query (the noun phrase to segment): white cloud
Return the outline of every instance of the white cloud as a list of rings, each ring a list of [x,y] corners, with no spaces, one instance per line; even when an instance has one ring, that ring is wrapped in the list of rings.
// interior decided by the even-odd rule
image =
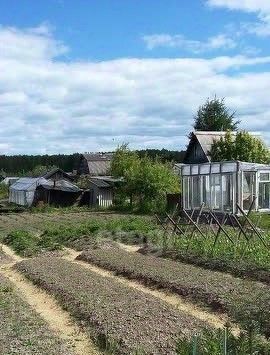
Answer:
[[[258,21],[254,22],[245,23],[241,25],[241,29],[248,33],[255,34],[259,36],[270,36],[270,0],[208,0],[207,3],[209,6],[226,8],[230,10],[238,10],[243,11],[249,13],[255,13],[258,17]]]
[[[257,65],[270,63],[270,57],[227,56],[210,59],[195,58],[167,59],[121,59],[99,62],[66,62],[56,57],[66,52],[66,47],[55,39],[49,28],[43,25],[43,28],[24,30],[12,28],[0,28],[1,47],[0,56],[0,153],[45,153],[105,150],[114,149],[121,141],[130,142],[132,148],[161,147],[181,149],[187,141],[186,136],[191,129],[192,118],[198,107],[209,96],[216,94],[221,97],[225,97],[229,106],[239,114],[245,128],[262,131],[270,143],[270,129],[269,125],[270,105],[268,94],[270,90],[270,71],[263,73],[257,72]],[[240,67],[244,74],[237,72]]]
[[[148,49],[151,50],[158,47],[163,47],[180,48],[195,53],[200,53],[210,51],[216,49],[221,49],[225,50],[234,48],[238,45],[233,39],[229,37],[225,34],[220,34],[209,38],[205,41],[191,40],[186,38],[182,35],[178,34],[177,35],[163,34],[155,34],[151,35],[146,35],[142,37],[144,42],[145,42]]]

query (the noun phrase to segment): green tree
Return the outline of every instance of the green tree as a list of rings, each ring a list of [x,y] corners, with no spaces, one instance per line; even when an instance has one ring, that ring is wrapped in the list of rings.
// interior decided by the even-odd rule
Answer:
[[[224,98],[220,99],[214,97],[214,99],[208,99],[204,105],[200,106],[194,119],[194,129],[200,131],[219,131],[236,130],[240,121],[234,121],[235,112],[231,113],[224,103]]]
[[[129,150],[126,144],[117,149],[114,155],[112,163],[112,174],[116,177],[123,177],[124,182],[119,192],[122,193],[123,199],[128,196],[132,207],[136,207],[140,210],[145,212],[156,211],[163,209],[166,203],[166,193],[170,193],[179,192],[179,178],[173,173],[172,166],[168,163],[163,163],[157,159],[153,160],[147,156],[140,158],[137,153]]]
[[[48,166],[39,165],[35,166],[33,170],[28,173],[27,175],[29,175],[33,177],[38,177],[45,174],[47,172],[51,170],[56,168],[56,166]]]
[[[270,163],[270,153],[268,149],[260,138],[252,136],[248,132],[244,131],[239,131],[234,135],[228,131],[219,141],[215,141],[212,146],[211,151],[211,156],[213,161],[238,160],[247,162],[266,163]]]

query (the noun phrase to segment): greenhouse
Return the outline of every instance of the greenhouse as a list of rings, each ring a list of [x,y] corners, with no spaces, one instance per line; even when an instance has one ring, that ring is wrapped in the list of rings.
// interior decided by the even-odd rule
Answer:
[[[247,211],[251,208],[257,211],[270,211],[270,165],[251,163],[236,161],[225,161],[223,162],[217,162],[198,164],[183,164],[181,167],[182,193],[182,202],[183,208],[189,210],[199,208],[203,204],[210,209],[223,212],[227,212],[238,213],[237,205],[245,211]]]

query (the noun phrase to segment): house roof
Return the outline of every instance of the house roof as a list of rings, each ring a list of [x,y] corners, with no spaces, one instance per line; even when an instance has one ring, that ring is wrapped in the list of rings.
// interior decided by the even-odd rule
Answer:
[[[202,149],[205,154],[206,158],[210,163],[211,159],[211,155],[210,157],[211,148],[215,140],[216,142],[222,138],[220,137],[224,137],[226,133],[226,131],[196,131],[192,132],[191,137],[189,144],[187,148],[185,159],[188,155],[192,147],[196,140],[199,143]],[[232,132],[232,136],[236,134],[236,132]]]
[[[92,178],[88,181],[98,187],[100,187],[107,188],[112,186],[107,182],[102,179]]]
[[[67,173],[61,169],[59,168],[55,168],[47,172],[43,175],[41,176],[44,177],[46,179],[50,179],[54,174],[58,172],[62,174],[62,176],[63,176],[68,179],[71,180],[73,180],[72,176],[71,176]]]
[[[33,191],[39,186],[41,186],[46,189],[51,190],[57,190],[71,192],[79,192],[80,190],[78,187],[70,182],[63,179],[56,181],[46,179],[42,177],[35,178],[29,177],[23,177],[25,178],[21,178],[10,187],[10,189],[20,191]]]
[[[105,175],[109,172],[111,164],[113,153],[86,153],[88,154],[83,154],[83,156],[86,160],[88,165],[90,175]]]

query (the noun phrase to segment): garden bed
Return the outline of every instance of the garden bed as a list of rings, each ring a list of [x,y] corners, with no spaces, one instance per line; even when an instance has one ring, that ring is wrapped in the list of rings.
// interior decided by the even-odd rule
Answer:
[[[18,296],[12,285],[7,279],[0,275],[0,354],[37,355],[35,354],[45,355],[74,354],[70,347],[61,340],[54,334],[48,328],[46,324],[31,308],[31,307]]]
[[[112,250],[96,249],[82,252],[78,259],[86,261],[113,271],[128,278],[138,280],[146,284],[168,289],[181,295],[210,306],[212,309],[223,312],[227,312],[235,321],[242,323],[247,328],[256,324],[260,332],[270,337],[270,290],[268,286],[262,283],[239,279],[224,273],[207,270],[194,266],[160,258],[142,255],[138,253],[132,253],[122,250]]]
[[[90,336],[98,341],[100,346],[106,345],[109,350],[119,354],[143,353],[152,354],[174,354],[178,339],[191,339],[192,335],[207,327],[205,323],[151,296],[125,286],[109,278],[100,276],[89,270],[84,269],[79,265],[57,258],[37,258],[23,261],[17,264],[16,268],[35,283],[56,297],[63,306],[67,310],[88,328]]]

